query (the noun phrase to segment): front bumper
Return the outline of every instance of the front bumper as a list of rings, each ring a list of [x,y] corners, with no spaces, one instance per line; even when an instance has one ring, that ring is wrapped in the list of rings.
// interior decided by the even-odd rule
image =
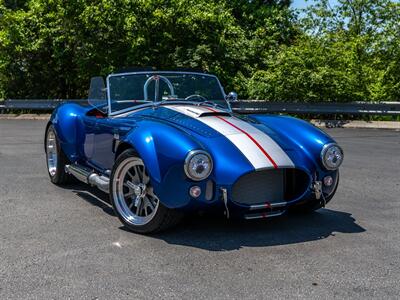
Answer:
[[[331,198],[335,192],[338,181],[338,171],[315,172],[311,175],[307,172],[309,175],[309,181],[305,190],[301,195],[289,201],[281,200],[277,200],[272,202],[254,201],[254,204],[249,205],[237,203],[233,199],[233,188],[236,183],[228,184],[221,184],[217,183],[211,178],[203,182],[194,182],[189,180],[185,177],[182,177],[177,168],[176,172],[171,172],[164,182],[157,187],[156,192],[163,204],[170,208],[178,209],[185,212],[204,211],[224,215],[229,218],[236,218],[255,219],[272,217],[282,215],[291,207],[307,201],[314,201],[322,197],[317,194],[322,193],[325,198]],[[334,177],[334,184],[330,187],[326,187],[322,185],[320,191],[315,190],[316,183],[322,183],[324,177],[328,175]],[[194,185],[199,186],[203,192],[199,198],[192,198],[189,194],[189,189]],[[207,200],[206,193],[211,179],[212,183],[212,197]]]

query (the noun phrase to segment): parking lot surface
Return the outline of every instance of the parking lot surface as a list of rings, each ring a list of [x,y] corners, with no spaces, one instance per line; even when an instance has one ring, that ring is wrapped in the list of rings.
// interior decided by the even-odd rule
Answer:
[[[51,184],[47,174],[43,149],[44,121],[0,120],[0,299],[117,299],[178,298],[191,299],[336,298],[399,298],[400,291],[400,132],[379,130],[333,129],[327,130],[344,148],[345,160],[341,170],[341,181],[337,194],[328,207],[308,216],[291,216],[252,222],[228,222],[222,218],[198,217],[189,218],[173,230],[152,236],[134,234],[124,229],[108,204],[106,195],[82,184],[60,187]]]

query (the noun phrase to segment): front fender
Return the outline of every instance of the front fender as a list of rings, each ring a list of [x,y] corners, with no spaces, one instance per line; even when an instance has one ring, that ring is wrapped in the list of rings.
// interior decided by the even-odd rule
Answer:
[[[290,148],[295,149],[292,152],[288,151],[288,155],[292,155],[295,165],[309,165],[308,168],[314,168],[320,171],[325,171],[320,160],[320,154],[324,145],[330,143],[335,143],[335,141],[327,134],[313,125],[303,120],[287,116],[263,115],[252,115],[251,118],[255,119],[265,125],[270,129]],[[305,161],[304,156],[306,156],[307,161]]]
[[[167,171],[174,165],[179,164],[183,166],[187,153],[194,149],[203,149],[191,136],[182,131],[162,123],[151,121],[142,121],[139,126],[127,134],[124,142],[131,144],[143,160],[152,176],[157,182],[161,182]]]
[[[185,159],[188,153],[194,149],[203,149],[201,145],[192,137],[184,131],[160,122],[146,120],[140,122],[138,126],[128,133],[123,140],[123,143],[127,143],[131,145],[142,159],[150,176],[152,185],[156,193],[164,205],[168,207],[181,207],[187,204],[190,200],[188,193],[189,188],[192,183],[186,176],[183,168]]]
[[[78,147],[79,143],[83,144],[84,137],[80,136],[77,132],[83,132],[82,130],[78,131],[78,127],[81,126],[78,120],[80,117],[86,113],[86,108],[74,103],[67,103],[59,106],[54,110],[51,116],[48,126],[51,124],[53,125],[56,131],[62,149],[64,153],[70,161],[75,161],[79,158],[78,151]]]

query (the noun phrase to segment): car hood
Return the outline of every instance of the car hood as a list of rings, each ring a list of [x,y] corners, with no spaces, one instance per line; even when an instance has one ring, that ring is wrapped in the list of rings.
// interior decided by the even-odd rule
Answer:
[[[234,157],[242,156],[246,159],[254,169],[277,168],[291,168],[295,167],[295,163],[288,153],[293,150],[292,145],[283,139],[275,132],[260,122],[252,118],[247,118],[239,116],[235,116],[230,113],[223,110],[207,106],[187,105],[169,105],[151,109],[144,109],[130,116],[138,120],[143,119],[150,119],[165,123],[183,130],[192,136],[207,150],[219,157],[224,156],[225,150],[225,156]]]
[[[221,133],[209,126],[203,122],[204,118],[211,115],[221,115],[230,116],[230,113],[220,110],[216,113],[209,111],[205,111],[204,108],[193,105],[170,105],[166,106],[162,106],[155,109],[145,109],[131,115],[132,117],[139,118],[151,119],[167,123],[172,126],[180,128],[192,134],[200,135],[209,138],[214,138],[223,136]]]

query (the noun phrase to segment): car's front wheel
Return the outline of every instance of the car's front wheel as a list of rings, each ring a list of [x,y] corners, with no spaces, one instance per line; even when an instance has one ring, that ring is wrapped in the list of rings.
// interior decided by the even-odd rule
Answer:
[[[111,174],[110,187],[110,198],[115,211],[121,222],[131,230],[140,233],[152,233],[164,230],[178,223],[181,218],[181,213],[175,210],[167,208],[162,204],[151,186],[150,179],[145,166],[143,162],[132,149],[128,149],[121,154],[117,159]]]
[[[49,125],[46,132],[45,141],[45,147],[47,167],[49,176],[51,181],[55,184],[60,185],[69,183],[73,181],[73,177],[65,172],[65,166],[70,163],[68,159],[61,149],[60,143],[57,134],[53,125]]]

